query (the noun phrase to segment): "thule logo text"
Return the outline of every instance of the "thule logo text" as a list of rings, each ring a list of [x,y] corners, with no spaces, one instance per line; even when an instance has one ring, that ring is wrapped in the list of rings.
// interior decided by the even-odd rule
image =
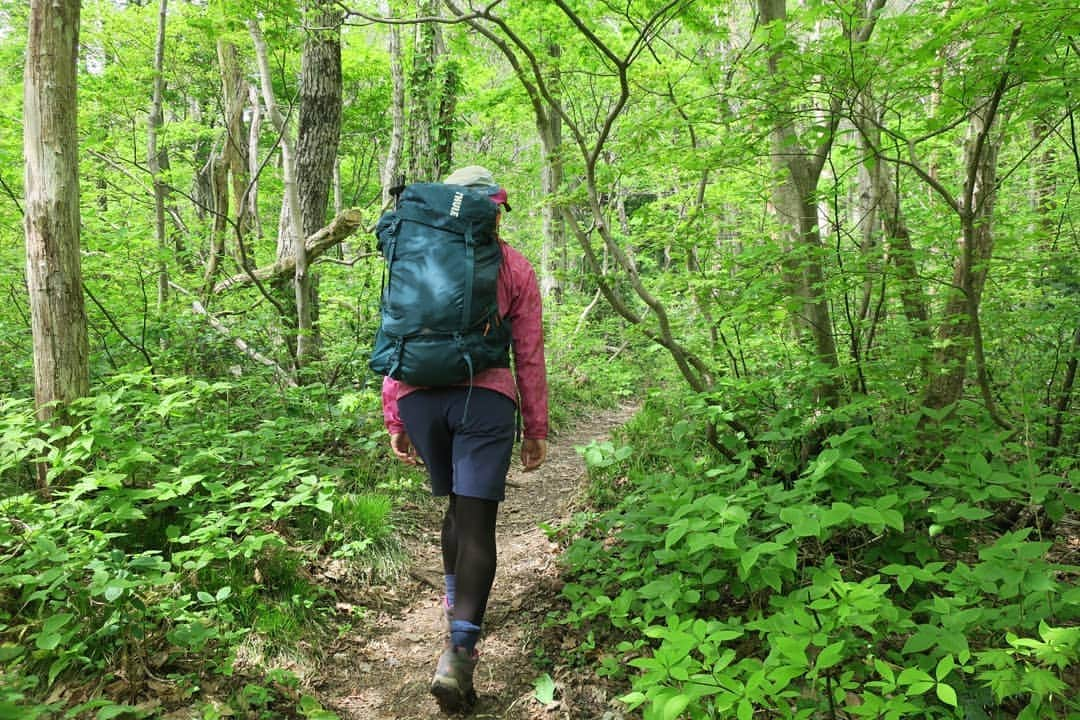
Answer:
[[[459,193],[455,193],[449,213],[451,217],[459,217],[463,199],[463,193],[457,192]]]

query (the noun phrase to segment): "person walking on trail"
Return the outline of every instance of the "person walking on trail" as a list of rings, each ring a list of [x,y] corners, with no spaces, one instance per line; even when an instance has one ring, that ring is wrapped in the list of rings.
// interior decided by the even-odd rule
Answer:
[[[469,710],[477,699],[472,680],[478,659],[477,646],[496,569],[496,514],[503,499],[515,440],[518,404],[522,423],[521,461],[524,471],[536,470],[546,459],[548,426],[548,397],[543,340],[541,296],[534,269],[527,259],[499,237],[502,259],[498,269],[497,300],[499,314],[510,322],[513,367],[491,367],[456,386],[421,388],[386,376],[382,391],[383,411],[393,453],[403,462],[414,465],[421,461],[428,471],[433,496],[449,496],[440,536],[445,576],[444,612],[449,622],[449,639],[439,658],[430,689],[443,712]],[[506,191],[496,184],[491,173],[478,165],[459,169],[445,179],[444,184],[466,186],[487,195],[494,204],[508,208]]]

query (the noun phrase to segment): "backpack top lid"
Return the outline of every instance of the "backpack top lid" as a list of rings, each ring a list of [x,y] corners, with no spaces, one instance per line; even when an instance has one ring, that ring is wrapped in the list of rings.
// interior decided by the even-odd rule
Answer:
[[[511,209],[507,201],[507,192],[496,183],[492,174],[487,168],[477,165],[463,167],[456,170],[444,179],[444,184],[465,186],[473,190],[487,195],[491,201],[504,207],[509,213]]]

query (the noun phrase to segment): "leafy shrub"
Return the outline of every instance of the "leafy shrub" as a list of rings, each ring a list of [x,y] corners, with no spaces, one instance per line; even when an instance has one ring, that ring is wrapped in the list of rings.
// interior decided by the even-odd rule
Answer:
[[[0,654],[6,679],[0,702],[30,711],[58,680],[115,675],[133,680],[148,672],[173,678],[181,686],[204,671],[231,674],[235,646],[252,631],[284,641],[295,637],[301,627],[321,619],[319,591],[299,568],[321,552],[363,566],[394,550],[390,499],[372,492],[342,493],[336,479],[347,472],[320,472],[321,465],[305,453],[349,434],[353,420],[342,415],[337,422],[311,422],[311,414],[263,419],[241,396],[247,391],[234,385],[134,374],[117,378],[73,407],[69,427],[41,427],[26,404],[8,401],[0,414],[0,476],[7,492],[0,504]],[[48,498],[28,488],[31,462],[45,464],[52,489]]]
[[[994,524],[1017,507],[1037,506],[1057,520],[1078,500],[1067,479],[1046,474],[1005,439],[988,431],[945,446],[936,466],[906,461],[918,417],[895,417],[890,425],[851,424],[830,438],[793,483],[755,474],[752,453],[744,452],[736,463],[719,456],[701,441],[710,412],[704,404],[683,398],[654,399],[626,432],[636,446],[592,445],[582,449],[597,485],[619,488],[612,509],[590,519],[566,553],[569,609],[559,620],[617,649],[593,658],[602,673],[620,675],[634,667],[624,702],[653,719],[769,716],[780,718],[841,717],[988,717],[1002,707],[1024,718],[1058,717],[1067,709],[1080,710],[1068,680],[1080,654],[1080,592],[1072,583],[1080,568],[1051,561],[1051,542],[1035,537],[1031,527],[1009,532]],[[671,416],[681,417],[662,434],[655,431]],[[666,413],[667,402],[676,403],[680,414]]]

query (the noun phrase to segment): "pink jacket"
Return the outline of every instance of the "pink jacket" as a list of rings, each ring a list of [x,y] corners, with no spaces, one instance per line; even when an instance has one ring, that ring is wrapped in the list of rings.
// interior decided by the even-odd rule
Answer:
[[[497,300],[500,313],[511,321],[513,368],[490,368],[473,377],[473,386],[500,392],[518,403],[522,417],[524,438],[543,439],[548,436],[548,397],[542,321],[542,304],[536,275],[531,263],[518,251],[503,242],[503,260],[500,266],[497,290]],[[405,428],[398,412],[398,399],[420,388],[386,377],[382,389],[383,418],[390,433],[404,432]]]

